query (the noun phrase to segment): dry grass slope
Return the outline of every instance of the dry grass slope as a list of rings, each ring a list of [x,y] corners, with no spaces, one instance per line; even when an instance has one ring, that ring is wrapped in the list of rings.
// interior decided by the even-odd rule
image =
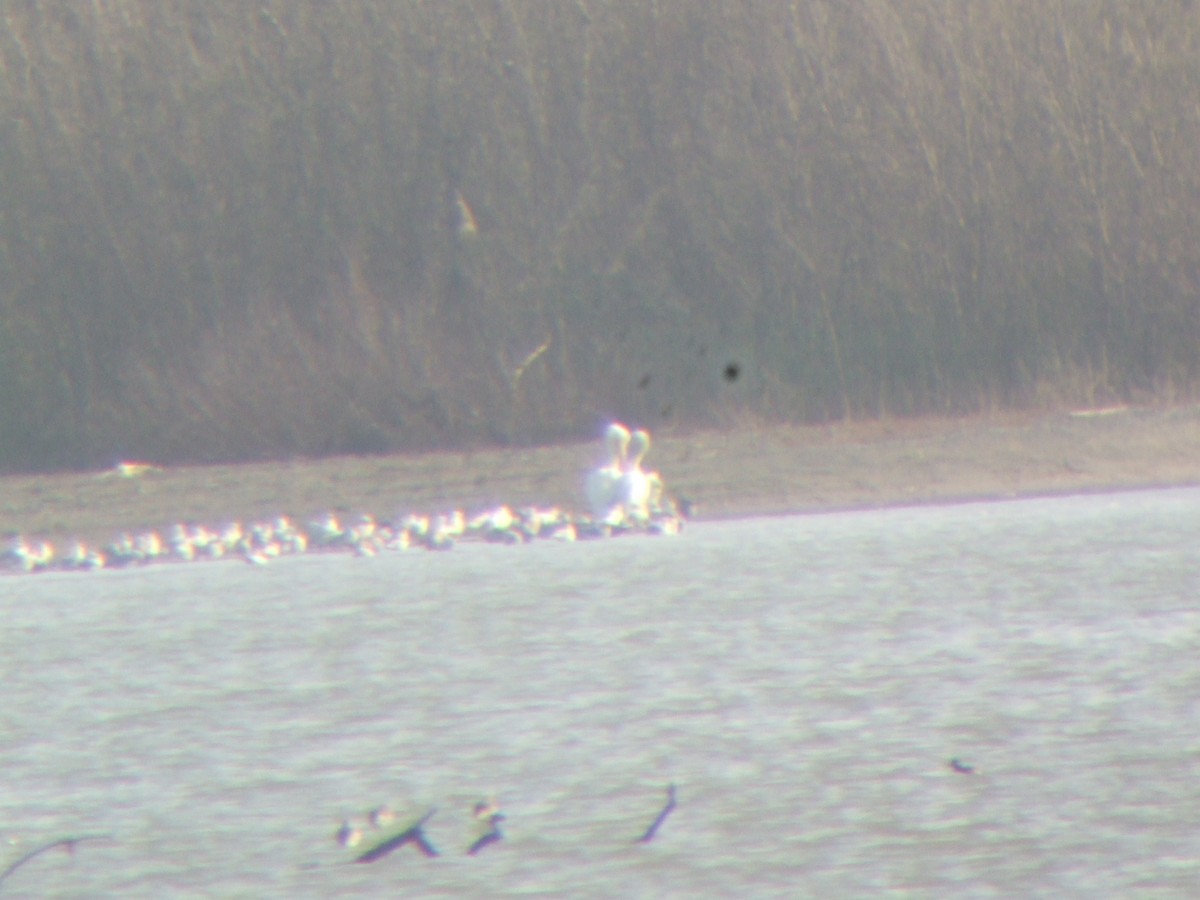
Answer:
[[[1193,214],[1200,192],[1200,9],[1189,3],[1078,3],[1067,0],[948,6],[935,0],[791,0],[785,3],[526,3],[513,0],[114,0],[106,4],[29,0],[0,9],[0,465],[12,470],[91,465],[126,456],[201,461],[531,443],[585,436],[610,415],[651,426],[703,427],[746,416],[773,423],[970,412],[1074,402],[1188,397],[1196,384],[1200,255]]]

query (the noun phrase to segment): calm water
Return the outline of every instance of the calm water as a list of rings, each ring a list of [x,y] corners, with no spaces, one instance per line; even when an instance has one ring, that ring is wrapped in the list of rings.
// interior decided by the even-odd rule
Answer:
[[[82,832],[110,832],[117,841],[35,859],[3,884],[3,896],[458,896],[475,893],[551,896],[1197,896],[1200,883],[1200,491],[1172,491],[692,525],[681,537],[519,547],[465,546],[450,553],[289,559],[261,569],[230,562],[0,579],[0,833],[21,843],[0,846],[0,868],[41,840]],[[438,806],[427,832],[445,855],[429,861],[407,848],[372,866],[353,866],[331,837],[340,819],[388,801],[407,818]],[[505,805],[507,841],[473,859],[461,854],[476,834],[468,807],[491,792]],[[653,844],[631,844],[660,808],[668,782],[678,783],[679,805]],[[949,771],[951,756],[976,765],[974,777]]]

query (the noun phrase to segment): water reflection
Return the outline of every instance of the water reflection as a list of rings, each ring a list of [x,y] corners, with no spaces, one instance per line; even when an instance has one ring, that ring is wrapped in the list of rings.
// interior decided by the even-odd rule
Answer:
[[[26,848],[65,832],[111,832],[118,841],[102,855],[26,866],[12,890],[141,896],[198,893],[316,896],[379,891],[542,891],[560,895],[861,895],[891,890],[928,895],[1187,895],[1197,876],[1193,834],[1200,746],[1196,491],[1178,491],[698,525],[678,540],[465,548],[458,553],[288,560],[269,568],[197,566],[13,579],[0,603],[4,791],[0,811]],[[429,841],[454,850],[433,861],[408,853],[362,868],[329,839],[346,812],[384,801],[406,821],[436,805]],[[461,852],[479,835],[471,804],[492,793],[505,799],[504,840],[474,860]],[[666,784],[678,783],[679,801],[663,831],[647,846],[634,845]],[[954,757],[977,767],[971,778],[949,768]]]

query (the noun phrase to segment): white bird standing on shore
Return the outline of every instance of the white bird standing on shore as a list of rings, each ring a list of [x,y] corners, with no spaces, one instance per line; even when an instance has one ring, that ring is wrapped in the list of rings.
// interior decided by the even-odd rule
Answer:
[[[650,449],[650,437],[646,431],[639,429],[633,433],[620,484],[620,500],[623,504],[626,518],[636,524],[644,524],[650,518],[650,505],[654,483],[658,478],[657,473],[649,474],[642,470],[641,463]]]
[[[586,483],[586,492],[589,505],[595,519],[611,524],[619,522],[622,516],[621,501],[621,488],[625,459],[631,437],[628,429],[619,422],[614,422],[606,429],[605,444],[608,454],[608,463],[589,473]]]

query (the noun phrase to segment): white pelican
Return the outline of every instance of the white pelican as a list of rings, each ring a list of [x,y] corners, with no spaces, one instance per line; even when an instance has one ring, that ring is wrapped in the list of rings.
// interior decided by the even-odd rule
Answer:
[[[330,547],[342,541],[345,535],[337,518],[332,512],[326,512],[324,515],[308,523],[307,536],[310,542],[319,547]]]
[[[572,542],[577,539],[577,529],[574,523],[568,522],[562,525],[555,526],[553,530],[549,531],[547,535],[550,539],[561,541]]]
[[[11,539],[9,548],[5,554],[5,559],[26,573],[37,571],[48,567],[54,559],[54,547],[47,541],[28,542],[19,535]]]
[[[399,522],[398,529],[408,534],[410,540],[419,543],[424,543],[430,534],[431,524],[429,517],[410,513]]]
[[[196,545],[191,538],[188,531],[182,523],[176,523],[172,528],[168,537],[169,554],[182,561],[192,562],[196,555]]]
[[[362,543],[368,541],[375,536],[377,525],[372,515],[364,513],[359,515],[354,525],[347,529],[347,534],[351,543]]]
[[[120,461],[115,467],[115,472],[121,477],[128,478],[132,478],[151,473],[160,473],[164,470],[160,467],[149,463],[134,461]]]
[[[162,539],[155,531],[139,533],[135,539],[135,550],[139,562],[148,563],[153,561],[164,555],[165,549]]]
[[[267,565],[270,559],[269,555],[261,550],[255,550],[249,549],[244,552],[243,558],[248,564],[259,567]]]
[[[650,504],[654,483],[659,480],[656,473],[652,475],[642,471],[641,464],[650,448],[650,438],[646,431],[639,429],[632,434],[629,451],[620,483],[619,498],[624,507],[626,517],[639,525],[649,520]]]
[[[523,518],[518,518],[506,504],[475,517],[472,523],[477,527],[473,530],[489,543],[520,544],[525,538]]]
[[[86,568],[89,555],[88,550],[82,542],[78,540],[74,540],[60,557],[59,563],[62,568],[69,569],[79,569]]]
[[[308,540],[306,535],[302,533],[286,515],[278,515],[269,525],[275,541],[279,545],[281,553],[293,554],[307,551]]]
[[[605,445],[608,452],[608,464],[590,473],[586,482],[587,499],[593,515],[598,520],[612,523],[621,519],[621,485],[627,451],[631,437],[627,428],[620,423],[613,422],[608,428],[605,435]]]
[[[129,532],[123,532],[117,536],[107,548],[107,555],[112,565],[119,567],[142,561],[142,557],[139,552],[134,538]]]
[[[389,536],[385,543],[386,548],[392,550],[407,550],[411,545],[411,539],[410,532],[405,528],[392,528]]]

